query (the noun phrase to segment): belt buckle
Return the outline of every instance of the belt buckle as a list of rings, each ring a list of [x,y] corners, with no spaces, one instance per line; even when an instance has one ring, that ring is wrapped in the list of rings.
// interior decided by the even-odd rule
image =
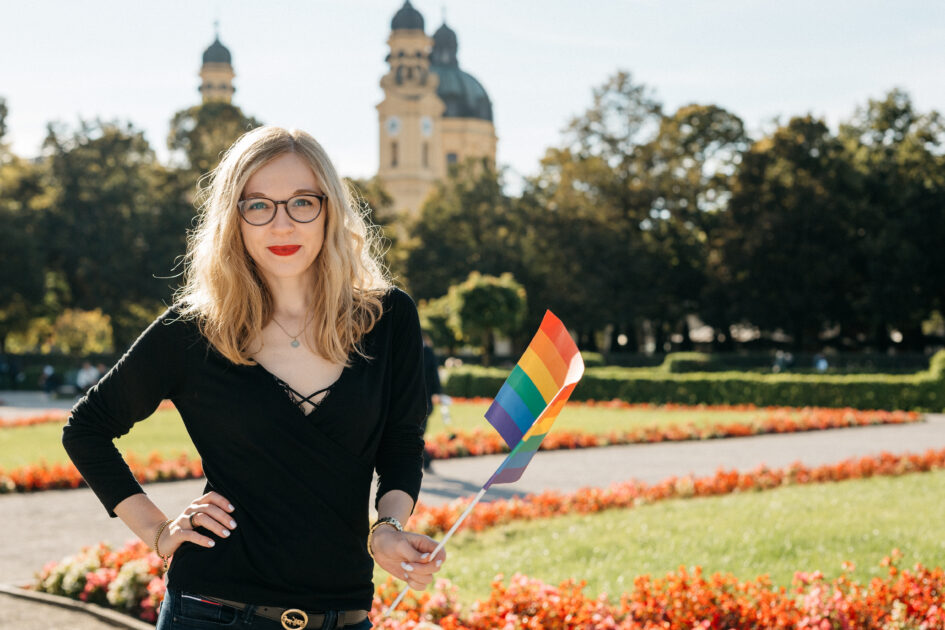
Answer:
[[[303,610],[297,609],[287,609],[282,614],[280,620],[281,626],[287,630],[297,630],[303,628],[305,628],[308,623],[308,616]]]

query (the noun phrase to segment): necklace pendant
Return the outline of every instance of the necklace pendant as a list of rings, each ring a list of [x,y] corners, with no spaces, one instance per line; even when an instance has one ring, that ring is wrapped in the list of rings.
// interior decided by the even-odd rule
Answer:
[[[294,348],[298,348],[300,345],[300,341],[299,343],[298,339],[293,339],[290,343],[290,345]]]

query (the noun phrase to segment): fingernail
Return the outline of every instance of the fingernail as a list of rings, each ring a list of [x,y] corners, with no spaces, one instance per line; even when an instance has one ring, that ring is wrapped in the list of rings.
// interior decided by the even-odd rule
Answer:
[[[436,566],[439,568],[442,564],[443,561],[441,560],[437,560],[436,562]]]
[[[208,544],[208,546],[213,547],[215,545],[215,541],[211,540],[210,540]]]
[[[223,536],[229,536],[230,534],[231,533],[227,530],[223,530],[222,533]]]
[[[426,560],[428,559],[429,555],[429,553],[424,553],[421,557],[420,559],[425,561]]]
[[[401,562],[401,566],[404,570],[409,571],[413,571],[414,567],[411,565],[405,562]]]
[[[230,526],[231,528],[235,528],[236,526],[236,522],[233,520],[230,521]]]
[[[228,508],[231,511],[235,509],[233,505],[229,503]]]

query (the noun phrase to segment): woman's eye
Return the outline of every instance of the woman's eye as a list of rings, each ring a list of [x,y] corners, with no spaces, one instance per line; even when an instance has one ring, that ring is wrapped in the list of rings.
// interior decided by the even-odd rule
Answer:
[[[248,209],[253,210],[261,210],[266,208],[267,204],[262,201],[257,201],[249,204]]]
[[[312,205],[312,200],[305,198],[296,198],[293,203],[294,206],[299,207],[306,207]]]

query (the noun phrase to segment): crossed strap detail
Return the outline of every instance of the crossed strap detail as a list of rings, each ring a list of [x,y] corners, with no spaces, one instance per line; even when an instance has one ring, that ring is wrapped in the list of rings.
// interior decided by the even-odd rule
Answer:
[[[293,388],[287,383],[273,374],[273,377],[276,381],[283,389],[294,403],[297,405],[304,415],[309,415],[304,412],[304,403],[309,403],[313,407],[312,411],[318,408],[321,403],[327,398],[327,395],[317,401],[312,399],[322,393],[330,392],[334,384],[316,391],[306,396],[302,394]]]

